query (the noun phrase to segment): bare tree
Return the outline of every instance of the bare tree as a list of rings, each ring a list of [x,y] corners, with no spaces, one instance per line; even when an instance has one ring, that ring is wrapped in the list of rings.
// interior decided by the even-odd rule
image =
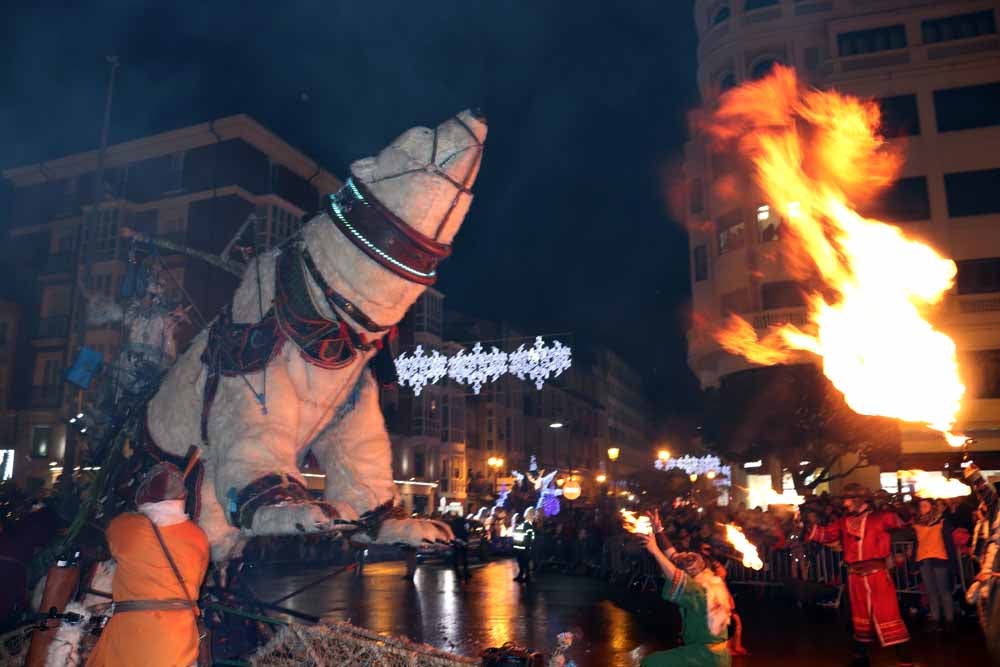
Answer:
[[[727,376],[718,389],[706,393],[703,436],[710,448],[728,458],[739,462],[775,456],[791,475],[798,493],[807,495],[820,484],[844,477],[858,469],[871,465],[874,460],[895,457],[899,450],[899,429],[896,420],[859,415],[849,408],[840,392],[813,365],[789,365],[758,368]],[[858,457],[846,468],[837,466],[848,453]]]

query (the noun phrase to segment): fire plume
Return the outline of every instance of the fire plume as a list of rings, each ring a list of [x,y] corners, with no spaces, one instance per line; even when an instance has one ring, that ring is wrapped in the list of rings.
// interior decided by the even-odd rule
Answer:
[[[955,447],[965,439],[952,433],[965,391],[959,372],[954,342],[926,319],[955,281],[956,264],[893,225],[862,216],[854,208],[873,198],[897,177],[902,159],[879,136],[879,110],[876,104],[834,92],[808,89],[799,83],[792,69],[777,67],[769,77],[727,92],[706,128],[716,151],[735,150],[752,164],[756,185],[772,209],[781,213],[781,252],[784,265],[804,289],[809,323],[804,328],[789,324],[773,327],[761,336],[748,321],[733,315],[714,335],[724,349],[761,365],[771,365],[798,360],[804,352],[820,357],[823,371],[855,412],[922,424],[941,433]]]
[[[622,525],[627,532],[635,534],[651,535],[653,531],[649,516],[637,516],[634,512],[623,509],[620,511],[622,519]]]
[[[757,547],[750,542],[739,527],[733,524],[725,524],[726,534],[726,540],[741,554],[743,566],[754,570],[761,570],[764,565],[763,561],[760,559]]]
[[[896,475],[906,482],[912,482],[915,494],[920,498],[931,499],[941,499],[962,498],[967,496],[972,492],[970,487],[957,479],[949,479],[939,475],[933,475],[923,470],[899,470]]]

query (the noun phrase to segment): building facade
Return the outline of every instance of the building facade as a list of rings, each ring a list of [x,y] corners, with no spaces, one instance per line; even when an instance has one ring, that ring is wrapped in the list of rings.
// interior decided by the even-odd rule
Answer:
[[[559,377],[548,380],[540,391],[532,382],[507,375],[483,385],[480,393],[446,379],[424,388],[418,398],[409,387],[384,390],[382,402],[394,448],[394,471],[404,505],[417,513],[456,501],[471,511],[492,503],[503,486],[512,484],[512,470],[527,472],[533,455],[540,469],[560,471],[558,482],[564,484],[571,477],[581,485],[583,497],[592,499],[603,490],[596,476],[611,471],[621,478],[652,461],[648,436],[650,417],[638,374],[611,351],[604,348],[574,345],[573,366]],[[401,324],[396,352],[410,351],[419,343],[425,351],[436,350],[450,356],[479,342],[509,353],[535,339],[509,323],[466,316],[443,308],[444,295],[430,288],[416,303]],[[606,457],[609,446],[621,449],[620,459],[611,469]]]
[[[997,33],[998,3],[994,0],[698,0],[693,4],[699,37],[697,82],[706,103],[737,84],[766,75],[776,62],[790,65],[809,84],[878,100],[882,108],[884,134],[904,147],[906,158],[900,180],[881,198],[877,217],[899,225],[908,234],[927,241],[958,264],[957,284],[943,308],[939,326],[956,340],[969,391],[958,427],[978,440],[973,447],[983,453],[1000,450],[1000,189],[1000,39]],[[802,296],[773,250],[782,222],[765,200],[749,197],[736,206],[712,196],[713,184],[732,170],[724,156],[714,155],[695,130],[684,155],[688,187],[683,216],[689,228],[694,312],[710,327],[731,313],[738,313],[761,331],[773,324],[806,322]],[[721,350],[711,337],[693,329],[689,337],[689,364],[704,386],[717,386],[726,375],[749,368],[746,362]],[[901,465],[929,468],[941,463],[948,449],[936,434],[903,425]]]
[[[21,309],[20,335],[9,334],[10,343],[19,345],[14,366],[0,378],[11,383],[7,398],[16,419],[14,478],[20,483],[51,483],[51,470],[60,468],[67,450],[67,438],[85,441],[85,436],[67,424],[80,408],[81,398],[64,381],[65,372],[75,357],[77,323],[70,318],[82,311],[72,303],[84,295],[74,287],[89,273],[88,292],[114,298],[120,294],[131,243],[119,234],[125,226],[218,255],[253,212],[259,220],[241,242],[259,252],[280,242],[297,230],[302,216],[319,208],[321,195],[338,190],[340,180],[247,115],[238,115],[107,147],[99,216],[93,216],[98,156],[96,150],[3,171],[9,189],[7,261],[12,267]],[[238,280],[207,263],[163,250],[161,262],[170,274],[165,286],[170,300],[194,305],[191,324],[179,330],[181,346],[229,300]],[[115,359],[122,338],[119,324],[86,326],[81,343],[102,353],[106,363]],[[93,218],[86,238],[80,238],[85,216]]]
[[[401,503],[407,510],[419,514],[427,514],[451,503],[457,503],[465,507],[468,490],[466,451],[466,401],[464,388],[446,379],[425,387],[418,397],[411,389],[396,386],[383,388],[381,402],[392,444],[394,477],[399,490]],[[399,325],[399,334],[394,343],[394,354],[420,346],[427,350],[436,350],[444,354],[451,354],[460,348],[444,339],[444,294],[429,287],[413,305]]]

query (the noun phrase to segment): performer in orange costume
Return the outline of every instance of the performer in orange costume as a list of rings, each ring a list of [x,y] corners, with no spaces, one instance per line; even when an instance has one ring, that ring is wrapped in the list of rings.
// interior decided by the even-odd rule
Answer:
[[[197,664],[199,640],[196,600],[209,563],[209,544],[203,531],[186,516],[184,509],[185,492],[182,475],[176,467],[162,462],[154,467],[140,484],[135,497],[139,512],[121,514],[112,521],[107,530],[107,541],[117,567],[112,584],[114,611],[86,667],[121,667],[137,665],[148,667],[187,667]],[[155,524],[184,583],[183,590],[152,525]]]
[[[844,487],[844,504],[847,514],[826,526],[813,526],[806,539],[826,544],[842,541],[844,558],[848,566],[848,585],[854,629],[854,667],[869,667],[867,646],[877,637],[882,646],[896,646],[900,667],[911,667],[913,662],[909,648],[909,634],[900,614],[895,588],[887,570],[886,562],[890,552],[890,531],[901,527],[905,524],[896,513],[891,511],[875,511],[872,505],[870,492],[859,484],[851,483]]]

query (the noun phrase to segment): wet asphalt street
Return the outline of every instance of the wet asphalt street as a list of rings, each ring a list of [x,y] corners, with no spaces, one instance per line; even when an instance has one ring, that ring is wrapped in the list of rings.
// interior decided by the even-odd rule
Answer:
[[[517,570],[512,560],[499,560],[473,567],[471,582],[463,585],[451,569],[435,564],[420,565],[413,583],[401,579],[405,568],[400,561],[366,565],[363,576],[341,574],[283,603],[292,609],[336,620],[346,620],[379,632],[406,635],[411,639],[475,657],[484,647],[497,646],[509,641],[548,653],[558,632],[574,631],[579,638],[570,655],[580,667],[629,667],[646,653],[674,646],[680,620],[675,608],[650,593],[628,592],[595,579],[544,573],[531,585],[519,585],[511,580]],[[734,659],[734,667],[840,667],[848,664],[849,622],[844,611],[816,608],[798,609],[792,601],[775,599],[737,590],[737,608],[744,620],[744,644],[752,655]],[[969,622],[950,638],[915,632],[915,654],[921,667],[986,666],[990,664],[977,628]],[[276,600],[324,574],[325,569],[284,566],[255,571],[247,581],[263,601]],[[891,649],[874,651],[872,667],[896,665]]]

